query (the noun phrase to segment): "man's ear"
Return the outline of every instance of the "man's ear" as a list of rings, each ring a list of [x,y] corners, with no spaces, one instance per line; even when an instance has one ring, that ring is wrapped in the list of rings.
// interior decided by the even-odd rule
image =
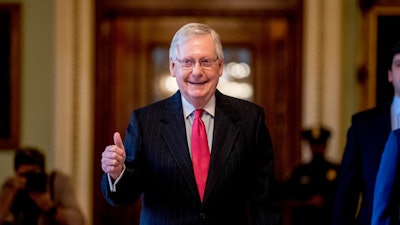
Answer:
[[[175,71],[175,66],[176,66],[174,61],[171,59],[169,59],[169,67],[170,73],[174,78],[176,76]]]
[[[221,77],[223,74],[224,64],[224,60],[220,60],[219,65],[219,76]]]
[[[388,73],[388,80],[391,84],[393,80],[392,72],[389,68]]]

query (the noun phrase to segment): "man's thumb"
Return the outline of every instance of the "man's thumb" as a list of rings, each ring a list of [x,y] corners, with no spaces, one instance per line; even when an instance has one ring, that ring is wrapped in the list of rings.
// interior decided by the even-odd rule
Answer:
[[[123,141],[122,140],[119,132],[115,132],[114,135],[114,144],[119,147],[119,148],[124,149]]]

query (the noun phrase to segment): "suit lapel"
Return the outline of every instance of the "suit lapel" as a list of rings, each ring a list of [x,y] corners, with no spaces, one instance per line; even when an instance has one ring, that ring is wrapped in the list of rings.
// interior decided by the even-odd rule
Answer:
[[[380,118],[382,121],[378,124],[382,126],[382,128],[380,130],[386,131],[388,135],[390,133],[391,129],[391,103],[389,104],[390,103],[386,104],[383,110],[382,116]]]
[[[237,114],[233,108],[229,103],[229,101],[224,100],[225,97],[217,91],[216,96],[216,105],[214,125],[214,131],[212,148],[209,171],[204,198],[204,202],[206,201],[218,181],[222,171],[226,164],[230,154],[233,148],[236,138],[238,134],[238,130],[234,123],[234,122],[238,120]]]
[[[186,131],[184,118],[181,101],[181,96],[179,90],[175,95],[170,98],[166,105],[166,110],[164,115],[161,121],[161,134],[170,152],[176,161],[178,166],[182,173],[184,178],[190,189],[196,197],[198,194],[191,159],[189,152],[187,140],[186,135]]]

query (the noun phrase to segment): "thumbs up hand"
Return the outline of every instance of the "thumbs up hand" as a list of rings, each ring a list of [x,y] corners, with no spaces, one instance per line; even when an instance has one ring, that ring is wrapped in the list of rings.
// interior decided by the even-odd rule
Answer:
[[[112,179],[116,179],[121,173],[123,169],[125,160],[126,158],[125,149],[120,135],[119,132],[115,132],[113,137],[114,141],[114,145],[110,145],[106,147],[102,154],[101,165],[104,172],[109,174],[110,175]]]

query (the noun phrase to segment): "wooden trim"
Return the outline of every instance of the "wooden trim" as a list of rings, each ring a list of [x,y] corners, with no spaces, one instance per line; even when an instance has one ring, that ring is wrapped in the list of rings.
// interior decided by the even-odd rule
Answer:
[[[4,44],[4,48],[9,48],[9,55],[8,57],[9,63],[3,61],[0,65],[9,65],[8,69],[0,70],[0,73],[5,72],[1,76],[8,77],[9,86],[0,93],[9,96],[9,100],[5,99],[0,102],[4,114],[2,114],[2,124],[0,129],[4,129],[0,133],[0,148],[16,148],[19,143],[20,108],[20,80],[21,62],[20,49],[21,41],[20,4],[12,3],[2,3],[0,6],[0,15],[9,18],[9,27],[0,29],[1,35],[4,35],[5,39],[9,38],[9,43],[1,41],[0,45]]]
[[[282,0],[278,1],[264,0],[249,0],[245,1],[239,0],[231,0],[228,8],[225,1],[216,1],[212,0],[194,1],[190,2],[183,0],[177,0],[172,3],[168,1],[151,0],[143,1],[119,0],[100,0],[96,3],[100,6],[102,10],[100,13],[109,17],[116,16],[146,16],[159,17],[171,15],[178,16],[185,16],[189,15],[196,16],[210,16],[214,15],[217,16],[222,14],[226,16],[245,16],[252,15],[253,17],[269,15],[287,15],[289,11],[295,13],[302,2],[298,0]]]

